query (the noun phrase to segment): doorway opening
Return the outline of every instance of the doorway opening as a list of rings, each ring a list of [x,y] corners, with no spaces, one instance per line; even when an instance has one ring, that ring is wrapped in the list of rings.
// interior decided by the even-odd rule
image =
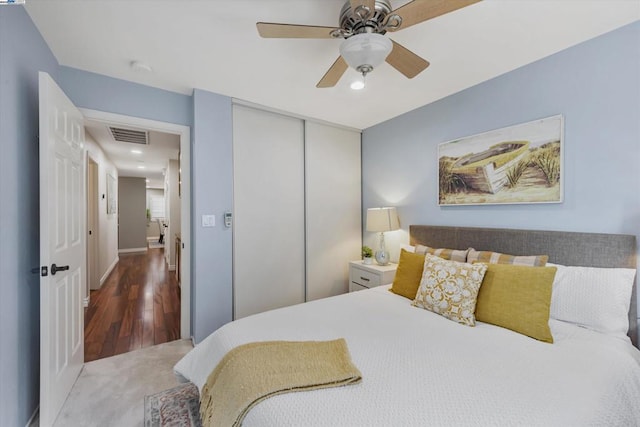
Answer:
[[[87,307],[89,302],[89,297],[91,289],[98,289],[100,284],[99,271],[99,218],[98,214],[99,206],[99,170],[97,161],[89,155],[87,155],[87,228],[87,276],[86,289],[84,299],[84,306]]]
[[[180,289],[173,271],[168,271],[163,248],[151,248],[147,252],[129,253],[121,255],[117,265],[99,289],[91,291],[91,298],[85,313],[85,362],[96,360],[180,339]]]
[[[85,311],[85,362],[177,339],[190,337],[190,269],[179,267],[189,265],[190,217],[190,127],[91,110],[81,109],[85,119],[89,155],[87,166],[87,224],[90,224],[91,207],[90,190],[92,174],[98,174],[97,181],[103,181],[107,185],[98,185],[97,228],[95,257],[91,256],[90,241],[94,231],[88,226],[88,274],[91,274],[91,262],[96,263],[97,279],[88,278],[87,294],[88,307]],[[99,159],[91,159],[91,144],[98,145]],[[156,164],[163,161],[162,174]],[[124,130],[124,141],[117,140]],[[142,135],[142,143],[135,139]],[[106,250],[108,255],[101,254],[101,250]]]

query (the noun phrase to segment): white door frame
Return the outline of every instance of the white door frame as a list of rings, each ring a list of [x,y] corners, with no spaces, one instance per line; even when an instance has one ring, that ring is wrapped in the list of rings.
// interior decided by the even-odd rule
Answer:
[[[182,160],[180,164],[181,172],[181,238],[182,244],[180,265],[181,269],[181,314],[180,319],[181,339],[191,338],[191,250],[191,165],[191,150],[190,127],[182,125],[118,114],[83,108],[78,108],[86,119],[123,126],[132,126],[155,131],[179,135]]]
[[[87,150],[86,155],[86,176],[87,202],[86,213],[87,219],[86,223],[87,241],[87,276],[86,295],[84,295],[84,306],[87,307],[90,301],[90,292],[93,286],[99,285],[100,279],[97,275],[97,268],[99,264],[99,257],[98,253],[99,243],[99,217],[98,213],[99,207],[99,191],[98,186],[99,174],[98,163]],[[89,182],[91,178],[94,182]]]

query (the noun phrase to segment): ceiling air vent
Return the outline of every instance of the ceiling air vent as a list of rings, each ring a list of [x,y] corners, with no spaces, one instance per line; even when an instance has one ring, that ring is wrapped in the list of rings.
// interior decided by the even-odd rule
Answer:
[[[128,129],[113,127],[109,127],[111,133],[115,141],[139,144],[146,145],[148,144],[148,135],[147,131]]]

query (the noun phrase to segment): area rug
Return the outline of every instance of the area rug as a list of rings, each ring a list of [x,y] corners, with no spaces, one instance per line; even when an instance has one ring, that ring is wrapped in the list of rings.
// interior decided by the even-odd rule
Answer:
[[[186,383],[152,395],[145,396],[145,427],[201,427],[199,411],[199,395],[197,387],[192,383]]]

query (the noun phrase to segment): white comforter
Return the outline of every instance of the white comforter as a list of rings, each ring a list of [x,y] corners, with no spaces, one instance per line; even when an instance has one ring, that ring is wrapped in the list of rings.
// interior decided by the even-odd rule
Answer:
[[[271,340],[327,340],[342,337],[346,339],[354,363],[362,373],[363,383],[345,387],[280,395],[265,400],[252,409],[244,420],[244,426],[494,426],[640,426],[640,352],[627,341],[610,337],[561,322],[550,321],[555,344],[546,344],[502,328],[480,323],[475,327],[463,326],[424,310],[410,306],[410,300],[388,292],[386,286],[357,292],[268,312],[235,321],[222,327],[197,346],[175,366],[176,372],[193,382],[201,389],[210,373],[227,351],[242,343]]]

